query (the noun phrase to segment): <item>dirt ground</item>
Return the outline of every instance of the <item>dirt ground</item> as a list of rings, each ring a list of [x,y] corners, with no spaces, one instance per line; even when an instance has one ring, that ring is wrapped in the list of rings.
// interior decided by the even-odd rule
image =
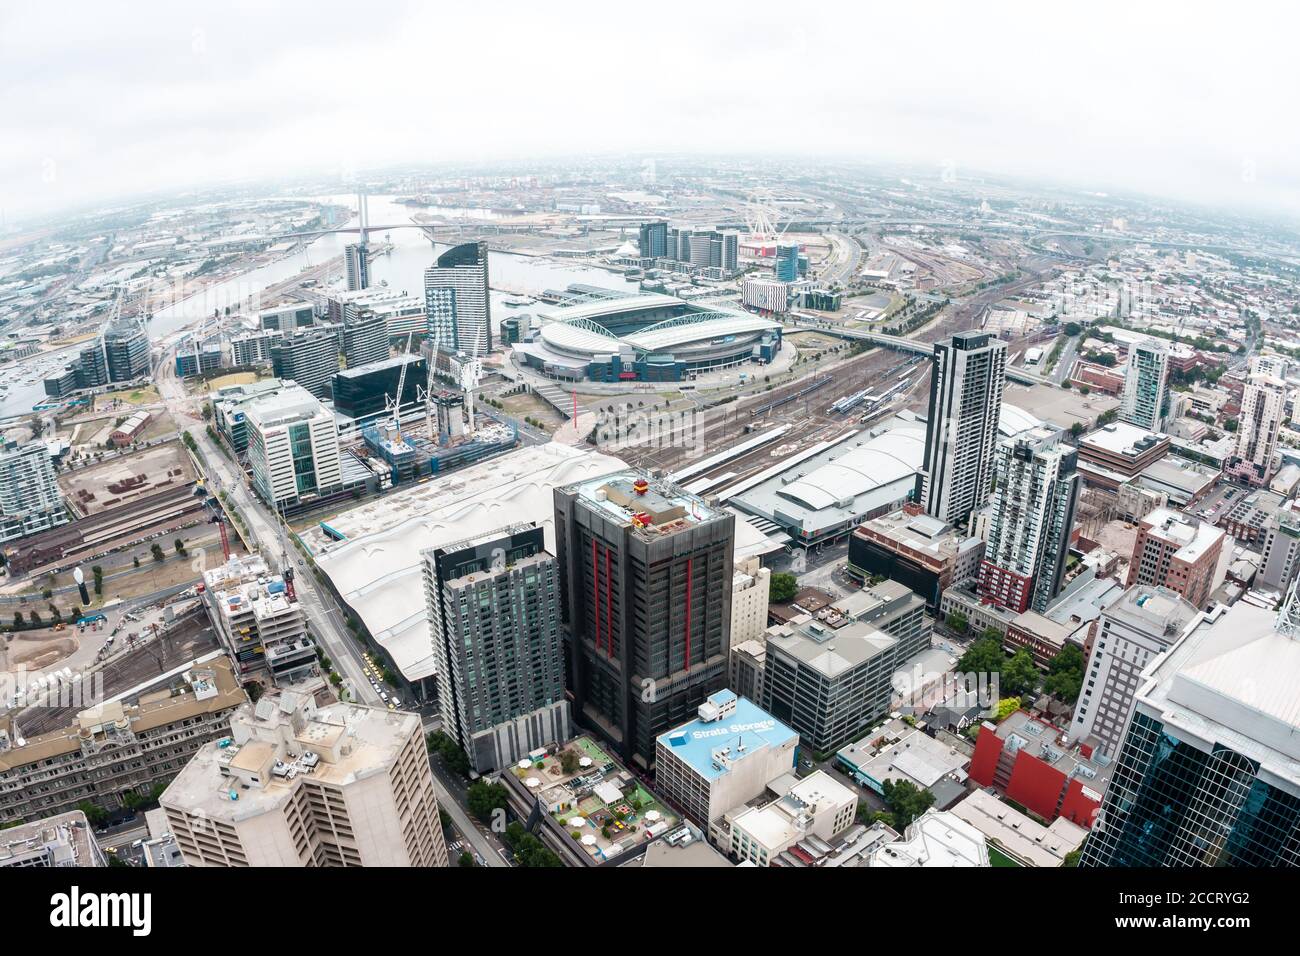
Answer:
[[[71,656],[80,646],[79,640],[65,631],[53,634],[36,632],[7,635],[9,642],[8,660],[10,668],[22,666],[30,670],[39,670],[53,665]]]

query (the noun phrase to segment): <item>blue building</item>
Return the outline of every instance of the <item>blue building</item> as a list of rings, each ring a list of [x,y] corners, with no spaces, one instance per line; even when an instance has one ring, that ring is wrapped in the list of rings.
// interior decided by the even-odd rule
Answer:
[[[799,246],[795,244],[778,244],[776,252],[775,275],[778,280],[784,282],[794,282],[798,280],[799,274]]]
[[[725,689],[710,695],[698,709],[696,719],[656,737],[656,788],[712,837],[724,814],[762,795],[772,781],[796,769],[799,740],[798,734],[752,702]]]

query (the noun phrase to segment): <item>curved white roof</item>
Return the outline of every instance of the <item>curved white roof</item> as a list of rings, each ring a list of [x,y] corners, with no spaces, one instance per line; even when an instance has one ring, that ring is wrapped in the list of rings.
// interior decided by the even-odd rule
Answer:
[[[561,305],[551,309],[537,311],[538,317],[545,322],[568,322],[579,319],[586,319],[600,323],[603,317],[650,309],[680,307],[684,301],[675,296],[659,293],[646,293],[610,298],[603,298],[571,305]]]
[[[777,493],[816,511],[835,505],[838,501],[855,498],[876,488],[899,480],[915,473],[924,460],[925,428],[918,426],[906,426],[885,432],[784,487]]]
[[[1003,403],[1001,407],[999,421],[999,435],[1005,437],[1009,437],[1042,425],[1042,421],[1027,411],[1011,404]]]
[[[324,522],[347,540],[333,542],[317,531],[304,535],[320,568],[408,680],[417,680],[435,673],[422,580],[421,551],[529,520],[543,527],[547,548],[554,553],[553,488],[625,470],[622,460],[593,451],[552,443],[521,449],[352,509]]]
[[[664,328],[652,329],[627,335],[624,339],[639,348],[652,352],[660,351],[702,340],[732,335],[761,332],[780,328],[780,323],[760,316],[737,312],[720,314],[700,322],[689,322]]]
[[[623,341],[612,335],[605,335],[584,326],[565,322],[549,322],[541,327],[540,335],[544,342],[560,350],[600,353],[618,353],[623,345]]]

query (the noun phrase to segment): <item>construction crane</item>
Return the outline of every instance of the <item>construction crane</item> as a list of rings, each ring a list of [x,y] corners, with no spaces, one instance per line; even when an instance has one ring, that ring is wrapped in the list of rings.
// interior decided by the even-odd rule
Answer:
[[[393,428],[397,438],[401,439],[400,409],[407,369],[409,362],[403,361],[400,369],[396,395],[392,402],[393,410]],[[409,332],[402,354],[404,359],[408,354],[413,332]]]
[[[435,324],[426,373],[426,382],[421,394],[417,388],[417,397],[424,401],[426,426],[427,434],[431,440],[436,437],[433,408],[435,391],[434,382],[440,345],[441,327]]]

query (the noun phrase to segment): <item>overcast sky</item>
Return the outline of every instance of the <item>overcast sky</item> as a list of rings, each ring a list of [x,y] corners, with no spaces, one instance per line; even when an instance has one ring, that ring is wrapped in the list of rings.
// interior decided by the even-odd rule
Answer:
[[[996,172],[1264,209],[1300,219],[1300,60],[1295,51],[1299,13],[1255,3],[920,3],[658,0],[636,4],[476,0],[267,3],[132,0],[130,4],[5,0],[0,5],[0,203],[11,220],[81,202],[252,177],[403,162],[542,157],[588,153],[796,153],[925,164]]]

